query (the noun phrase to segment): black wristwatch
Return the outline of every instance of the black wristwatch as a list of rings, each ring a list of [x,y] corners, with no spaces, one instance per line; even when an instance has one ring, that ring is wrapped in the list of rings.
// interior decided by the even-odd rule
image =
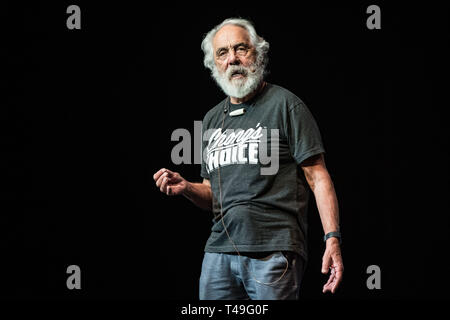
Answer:
[[[332,237],[335,237],[339,239],[339,244],[341,244],[341,233],[338,231],[333,231],[335,232],[330,232],[325,235],[324,236],[324,242],[328,241],[326,240]]]

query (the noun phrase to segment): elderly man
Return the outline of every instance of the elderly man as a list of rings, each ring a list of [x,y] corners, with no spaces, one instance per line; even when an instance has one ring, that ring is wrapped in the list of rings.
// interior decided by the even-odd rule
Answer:
[[[158,188],[167,195],[183,195],[199,207],[213,211],[214,216],[211,234],[206,244],[200,279],[200,299],[298,299],[300,286],[307,260],[307,207],[309,196],[309,187],[313,191],[324,230],[326,246],[322,266],[322,273],[331,273],[322,291],[334,293],[342,280],[343,268],[340,245],[338,204],[333,184],[326,168],[323,155],[324,151],[318,127],[313,117],[303,102],[290,91],[264,81],[269,44],[257,34],[253,26],[248,20],[231,18],[224,21],[209,32],[202,42],[205,66],[211,70],[212,76],[227,97],[207,113],[203,122],[203,132],[211,134],[203,141],[202,183],[193,183],[186,180],[177,173],[166,169],[159,170],[154,176]],[[276,168],[268,171],[268,161],[263,156],[270,150],[270,161],[277,164]]]

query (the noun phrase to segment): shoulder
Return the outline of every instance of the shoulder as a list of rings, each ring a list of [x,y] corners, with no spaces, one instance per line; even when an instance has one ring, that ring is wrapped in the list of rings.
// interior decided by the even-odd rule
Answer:
[[[289,90],[285,88],[278,85],[268,83],[268,87],[266,96],[268,100],[274,100],[278,102],[277,105],[282,106],[284,110],[290,111],[296,108],[302,108],[306,107],[303,101],[295,94]]]

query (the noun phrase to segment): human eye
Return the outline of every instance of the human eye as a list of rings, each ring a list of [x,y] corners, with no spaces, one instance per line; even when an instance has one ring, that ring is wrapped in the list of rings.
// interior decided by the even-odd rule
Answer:
[[[228,51],[224,49],[220,49],[219,51],[218,49],[217,56],[220,58],[222,58],[226,56],[227,52]]]
[[[246,54],[248,50],[247,46],[243,45],[239,45],[236,49],[236,52],[241,55],[245,55]]]

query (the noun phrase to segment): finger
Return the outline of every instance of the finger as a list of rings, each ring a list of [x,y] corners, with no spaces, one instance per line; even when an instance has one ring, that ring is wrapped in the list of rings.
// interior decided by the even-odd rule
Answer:
[[[337,289],[342,281],[343,275],[343,273],[341,269],[338,269],[336,272],[335,280],[333,284],[332,293],[334,293]]]
[[[324,293],[331,290],[331,285],[335,278],[334,274],[331,274],[329,277],[328,281],[327,282],[323,287],[323,291]]]
[[[167,177],[167,172],[165,172],[161,175],[160,176],[156,182],[156,185],[159,189],[162,183],[164,178]]]
[[[344,267],[342,261],[342,259],[340,255],[338,255],[332,257],[333,263],[333,272],[335,276],[335,278],[334,282],[332,286],[332,291],[330,292],[334,293],[336,291],[340,284],[342,280],[343,276],[343,271]]]
[[[329,268],[331,265],[331,261],[330,256],[326,255],[328,256],[324,256],[322,264],[322,268],[321,271],[323,274],[327,274],[329,270]]]
[[[168,170],[164,168],[161,169],[154,174],[153,177],[153,178],[156,182],[162,174]]]
[[[167,172],[166,170],[166,175],[169,180],[169,184],[178,184],[176,183],[180,182],[181,178],[179,174],[175,172],[172,172],[168,170]]]
[[[167,193],[167,186],[169,179],[168,180],[167,176],[164,176],[162,180],[161,186],[160,187],[160,191],[164,193]]]
[[[166,171],[164,172],[166,172],[168,177],[173,177],[175,173],[176,172],[172,172],[171,170],[166,169]]]
[[[334,286],[334,284],[336,280],[336,271],[333,265],[330,267],[331,271],[330,276],[327,283],[324,285],[324,289],[323,291],[324,293],[328,291],[332,291],[333,292],[332,290]]]
[[[330,286],[330,284],[325,284],[323,287],[323,293],[325,293],[331,291]]]
[[[324,285],[323,289],[323,293],[330,292],[331,292],[332,288],[331,289],[332,283],[331,281],[329,284]]]
[[[337,280],[333,282],[331,286],[331,293],[333,293],[333,295],[336,291],[338,287],[340,282],[338,284]]]

